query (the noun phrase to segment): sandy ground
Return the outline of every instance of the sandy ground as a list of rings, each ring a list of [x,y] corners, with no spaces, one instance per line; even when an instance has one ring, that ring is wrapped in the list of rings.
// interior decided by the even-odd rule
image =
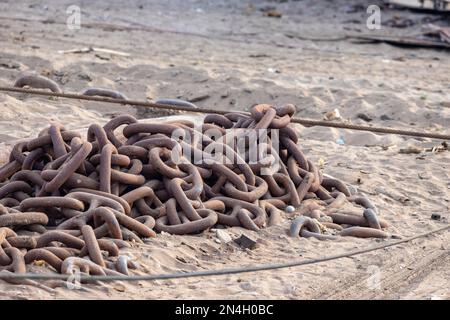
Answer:
[[[399,48],[383,44],[360,44],[347,40],[333,40],[347,34],[416,34],[423,23],[441,18],[430,14],[382,8],[382,21],[386,22],[395,15],[410,18],[415,25],[404,29],[383,26],[382,30],[370,31],[365,26],[367,4],[363,1],[188,1],[184,0],[160,1],[114,1],[102,2],[78,1],[82,11],[81,30],[68,30],[65,11],[72,1],[27,2],[0,0],[0,85],[10,85],[22,72],[33,71],[53,78],[67,91],[78,91],[91,85],[117,89],[133,99],[177,98],[198,100],[198,106],[235,110],[247,110],[254,103],[294,103],[297,107],[297,116],[322,119],[325,113],[337,108],[344,119],[356,123],[425,130],[450,134],[450,58],[447,51]],[[0,298],[5,299],[158,299],[162,298],[215,299],[374,299],[450,299],[450,233],[444,232],[398,246],[354,257],[309,266],[250,274],[162,281],[83,286],[82,290],[57,289],[53,294],[31,287],[10,285],[0,281]],[[300,128],[302,135],[301,145],[312,160],[322,163],[324,172],[341,179],[368,195],[391,226],[389,232],[405,237],[425,232],[448,224],[450,201],[450,152],[411,154],[400,154],[399,149],[414,145],[426,147],[439,145],[439,141],[407,138],[325,128]],[[161,235],[144,245],[134,247],[127,252],[141,264],[141,272],[152,274],[213,269],[314,258],[374,245],[381,241],[349,238],[331,242],[287,237],[289,221],[256,233],[238,228],[227,229],[234,238],[245,232],[261,240],[257,249],[244,251],[234,244],[217,243],[213,231],[194,236]],[[138,107],[121,107],[107,104],[0,93],[0,164],[17,139],[33,137],[51,121],[59,121],[69,128],[83,130],[93,122],[104,123],[115,114],[127,112],[141,118],[150,118],[168,114]],[[129,57],[100,53],[62,54],[57,51],[81,48],[87,45],[130,53]],[[280,19],[265,17],[262,10],[273,7],[284,15]],[[375,271],[382,281],[378,287],[371,285]],[[442,214],[442,221],[430,220],[431,213]],[[370,118],[370,122],[360,119],[359,112]],[[336,144],[341,138],[346,145]],[[435,23],[446,24],[442,18]]]

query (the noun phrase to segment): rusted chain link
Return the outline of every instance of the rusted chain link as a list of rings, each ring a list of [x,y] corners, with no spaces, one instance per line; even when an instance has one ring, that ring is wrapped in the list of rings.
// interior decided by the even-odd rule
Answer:
[[[202,232],[216,225],[243,227],[256,232],[287,217],[295,217],[290,230],[291,236],[314,237],[320,239],[335,239],[339,236],[374,237],[385,238],[390,236],[385,230],[389,224],[379,216],[378,209],[364,196],[351,193],[343,182],[323,175],[313,162],[309,161],[301,149],[296,132],[289,125],[296,108],[289,104],[277,107],[266,104],[252,106],[250,113],[233,112],[220,115],[207,115],[201,124],[181,120],[162,123],[140,123],[130,115],[118,116],[102,127],[97,124],[90,125],[85,141],[75,132],[68,131],[60,124],[51,124],[49,128],[41,131],[36,138],[16,144],[12,150],[7,164],[0,168],[0,272],[26,273],[26,265],[41,259],[58,272],[71,275],[78,268],[84,274],[100,276],[128,274],[128,265],[120,255],[120,248],[128,245],[127,241],[142,242],[142,239],[156,237],[155,231],[176,234],[189,234]],[[349,214],[342,208],[350,203],[364,207],[362,214]],[[24,81],[27,86],[37,80],[39,88],[45,87],[45,79],[29,77]],[[117,95],[121,93],[95,89],[93,94]],[[61,90],[50,81],[47,86],[55,91]]]
[[[345,185],[337,180],[323,177],[315,165],[306,158],[297,142],[299,138],[287,128],[296,108],[292,105],[274,107],[270,105],[255,105],[250,116],[239,113],[226,113],[223,118],[207,116],[199,127],[188,121],[173,121],[166,123],[140,123],[129,115],[119,116],[102,127],[94,123],[88,128],[87,140],[83,140],[74,132],[67,131],[62,125],[54,124],[39,133],[38,137],[15,145],[10,155],[9,163],[0,168],[0,245],[0,270],[24,274],[25,263],[42,260],[58,272],[69,273],[78,268],[91,275],[119,275],[125,268],[117,268],[120,251],[117,242],[130,240],[137,242],[156,236],[155,231],[176,234],[199,233],[216,225],[235,226],[257,231],[271,223],[278,223],[286,206],[293,206],[299,211],[304,200],[314,198],[328,208],[324,210],[303,211],[303,215],[295,220],[291,228],[291,235],[334,240],[338,235],[365,237],[389,237],[382,229],[387,227],[387,223],[378,217],[378,211],[369,200],[361,196],[351,196]],[[348,199],[365,208],[364,215],[349,215],[336,212]],[[320,222],[333,222],[351,226],[330,234]],[[264,174],[264,169],[271,169],[272,162],[266,159],[275,160],[276,168],[272,173]],[[230,136],[237,143],[230,146],[225,143]],[[279,136],[280,149],[276,150],[273,146]],[[120,125],[124,125],[121,135],[115,133]],[[222,138],[211,134],[211,130],[218,134],[226,133]],[[28,250],[24,255],[18,248]],[[253,132],[256,140],[250,141]],[[314,220],[308,214],[315,214]]]
[[[223,115],[234,111],[221,110],[206,108],[202,108],[198,107],[194,109],[192,106],[186,105],[175,105],[149,102],[134,100],[112,98],[106,97],[85,95],[74,93],[66,93],[50,92],[39,90],[0,86],[0,91],[7,92],[13,92],[38,95],[57,97],[72,99],[84,100],[138,106],[159,109],[178,111],[186,111],[200,113],[206,113]],[[386,134],[392,134],[417,137],[445,140],[450,140],[450,134],[443,134],[428,132],[399,129],[383,127],[367,126],[339,122],[335,122],[294,117],[291,119],[291,123],[297,123],[308,127],[313,126],[331,127],[338,128]],[[243,114],[248,115],[250,114],[248,112],[238,111]]]

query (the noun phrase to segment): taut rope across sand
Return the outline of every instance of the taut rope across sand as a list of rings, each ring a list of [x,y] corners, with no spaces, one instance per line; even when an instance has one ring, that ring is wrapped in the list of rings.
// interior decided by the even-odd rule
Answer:
[[[347,258],[358,255],[394,246],[421,238],[446,230],[450,228],[450,224],[447,224],[446,226],[417,235],[385,244],[379,245],[364,249],[356,250],[345,253],[315,259],[295,261],[287,263],[271,264],[266,264],[254,266],[248,266],[236,268],[230,268],[214,270],[200,271],[182,273],[160,274],[154,275],[112,276],[83,276],[81,274],[77,280],[82,281],[141,281],[164,280],[182,278],[186,278],[223,275],[236,274],[272,270],[314,264],[343,258]],[[73,279],[73,275],[53,274],[42,274],[24,273],[20,274],[8,273],[0,273],[0,279],[21,279],[44,280],[68,280]]]
[[[223,115],[234,111],[230,110],[221,110],[205,108],[194,108],[187,106],[154,103],[143,101],[124,99],[120,99],[105,97],[91,96],[73,93],[49,92],[40,90],[19,88],[15,87],[8,87],[0,86],[0,91],[7,92],[12,92],[55,97],[93,101],[128,105],[139,106],[157,109],[161,109],[179,111],[184,111],[200,113],[210,113]],[[450,140],[450,134],[441,134],[429,132],[407,130],[382,127],[375,127],[358,125],[339,122],[334,122],[293,117],[290,122],[301,124],[308,127],[311,126],[318,126],[339,128],[362,131],[367,131],[376,133],[391,134],[427,138],[445,140]],[[249,112],[235,111],[247,115],[251,115]]]

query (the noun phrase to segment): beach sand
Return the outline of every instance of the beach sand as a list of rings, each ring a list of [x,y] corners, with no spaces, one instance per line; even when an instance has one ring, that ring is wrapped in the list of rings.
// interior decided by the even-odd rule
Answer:
[[[346,40],[332,41],[348,33],[415,34],[423,24],[436,17],[430,14],[382,8],[382,20],[386,21],[396,14],[413,20],[416,24],[406,29],[384,27],[376,31],[367,30],[365,8],[356,6],[364,1],[191,1],[175,0],[162,3],[155,1],[109,1],[83,4],[81,30],[69,30],[66,25],[66,9],[72,2],[51,0],[46,6],[36,3],[31,5],[2,0],[0,4],[0,86],[12,85],[22,73],[33,71],[51,78],[69,92],[77,92],[89,86],[112,88],[135,100],[174,98],[194,100],[197,106],[231,110],[248,110],[255,103],[295,103],[298,117],[322,119],[327,112],[338,109],[343,119],[352,123],[410,129],[450,134],[450,57],[446,51],[394,47],[386,44],[361,44]],[[350,299],[450,299],[450,232],[443,232],[396,246],[358,256],[311,265],[271,271],[199,278],[93,285],[83,285],[81,290],[58,288],[52,293],[31,286],[11,285],[0,280],[0,299]],[[322,165],[323,171],[355,187],[370,198],[390,225],[388,231],[404,238],[448,225],[450,217],[450,152],[423,152],[419,154],[402,154],[399,150],[412,146],[427,148],[440,145],[439,141],[327,128],[296,126],[301,135],[300,143],[308,158]],[[232,243],[220,243],[212,230],[193,236],[160,235],[142,245],[136,245],[123,251],[141,265],[136,274],[155,274],[218,269],[316,258],[368,247],[393,240],[360,239],[347,237],[334,241],[288,237],[289,220],[285,219],[282,224],[255,232],[235,227],[226,229],[233,239],[244,233],[260,240],[256,249],[243,249]],[[34,137],[52,121],[61,122],[66,128],[84,131],[92,123],[105,124],[114,114],[129,113],[141,119],[167,116],[171,113],[138,107],[121,106],[103,103],[2,93],[0,97],[0,164],[6,162],[12,146],[19,140]],[[62,54],[57,51],[83,48],[89,46],[126,52],[128,57],[100,52]],[[273,7],[284,15],[279,19],[264,16],[263,10]],[[370,285],[375,273],[382,281],[379,286]],[[440,222],[431,219],[432,213],[442,214]],[[45,272],[46,268],[33,266],[30,270]]]

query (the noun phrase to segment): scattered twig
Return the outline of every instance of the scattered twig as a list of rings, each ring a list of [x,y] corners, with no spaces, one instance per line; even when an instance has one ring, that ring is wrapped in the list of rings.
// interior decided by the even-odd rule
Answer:
[[[105,53],[119,56],[128,57],[131,55],[128,53],[114,50],[101,48],[91,47],[85,47],[83,48],[74,49],[68,50],[60,50],[57,52],[61,54],[78,53],[83,53],[98,52]]]

